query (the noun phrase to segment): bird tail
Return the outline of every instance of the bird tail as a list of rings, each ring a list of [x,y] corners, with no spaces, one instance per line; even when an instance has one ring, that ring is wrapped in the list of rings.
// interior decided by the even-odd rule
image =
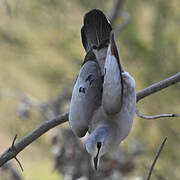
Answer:
[[[86,14],[84,18],[84,24],[81,30],[81,36],[83,45],[86,51],[87,52],[93,49],[100,49],[108,46],[110,35],[112,28],[110,23],[106,17],[103,12],[97,9],[93,9]]]

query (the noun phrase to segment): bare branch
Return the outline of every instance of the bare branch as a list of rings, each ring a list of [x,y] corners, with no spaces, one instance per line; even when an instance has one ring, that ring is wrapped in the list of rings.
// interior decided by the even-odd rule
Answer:
[[[164,178],[164,173],[163,175],[158,172],[160,171],[153,169],[153,173],[156,178],[156,179],[161,180],[166,180],[165,176]],[[149,170],[150,167],[147,166],[145,162],[142,163],[144,169],[145,168],[147,170]]]
[[[164,117],[180,117],[180,114],[162,114],[150,116],[144,115],[140,112],[138,110],[136,106],[136,113],[140,118],[152,120],[152,119],[156,119]]]
[[[68,121],[68,113],[64,113],[64,114],[57,116],[48,121],[46,121],[43,123],[37,128],[27,135],[14,145],[15,153],[9,150],[10,148],[3,153],[0,157],[0,167],[4,164],[11,159],[15,158],[16,155],[20,152],[26,147],[41,136],[42,135],[52,128],[65,122]],[[137,91],[136,97],[137,95],[137,102],[141,99],[154,93],[163,89],[176,83],[180,81],[180,73],[178,73],[171,77],[169,77],[169,78],[154,84],[138,92]]]
[[[0,157],[0,167],[9,160],[15,158],[20,151],[21,151],[30,144],[37,139],[43,134],[54,127],[63,123],[67,121],[68,119],[68,113],[67,113],[60,115],[50,120],[43,123],[37,128],[32,131],[32,132],[27,135],[14,145],[14,151],[10,150],[12,149],[10,148],[3,153]]]
[[[129,13],[125,11],[122,11],[121,13],[121,17],[123,21],[122,20],[122,24],[121,22],[120,24],[115,30],[115,32],[117,36],[121,33],[131,20],[131,17]]]
[[[110,20],[113,25],[116,19],[119,15],[122,8],[122,1],[124,0],[114,0],[113,5],[110,11],[109,16],[109,20]]]
[[[180,82],[180,72],[179,72],[174,75],[166,79],[152,85],[144,89],[137,92],[136,97],[137,95],[137,100],[136,100],[137,102],[141,99],[152,94],[157,92],[174,84]]]
[[[122,9],[123,4],[123,0],[114,0],[114,2],[109,14],[109,18],[110,22],[114,25],[118,17],[122,18],[122,21],[119,26],[115,27],[115,33],[117,36],[122,32],[129,22],[130,22],[131,18],[130,14]]]
[[[146,179],[146,180],[150,180],[151,175],[154,167],[161,152],[164,146],[167,139],[167,137],[166,137],[161,144],[156,154],[152,164],[149,170],[148,175]]]

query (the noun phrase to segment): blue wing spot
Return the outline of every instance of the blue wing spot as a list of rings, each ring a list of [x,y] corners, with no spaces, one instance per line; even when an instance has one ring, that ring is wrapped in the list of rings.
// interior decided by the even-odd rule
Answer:
[[[87,81],[85,82],[89,81],[89,85],[91,85],[93,81],[94,81],[93,76],[91,73],[86,79],[85,81]]]
[[[86,91],[86,88],[80,87],[79,89],[79,93],[84,93],[85,95]]]

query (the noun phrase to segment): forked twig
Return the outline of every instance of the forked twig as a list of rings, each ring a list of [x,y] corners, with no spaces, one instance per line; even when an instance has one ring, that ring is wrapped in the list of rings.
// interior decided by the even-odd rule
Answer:
[[[23,168],[19,160],[17,159],[16,154],[16,150],[14,145],[17,138],[17,134],[16,134],[13,140],[11,147],[10,146],[9,151],[11,151],[14,155],[14,159],[16,160],[20,167],[23,172]]]
[[[43,122],[39,127],[35,129],[31,132],[25,136],[19,141],[15,144],[14,145],[17,136],[16,135],[13,141],[12,146],[5,151],[5,152],[0,155],[0,167],[4,164],[9,160],[15,158],[19,152],[20,152],[39,137],[50,129],[67,121],[68,121],[68,113],[64,113],[64,114],[59,115],[55,117],[48,121]]]

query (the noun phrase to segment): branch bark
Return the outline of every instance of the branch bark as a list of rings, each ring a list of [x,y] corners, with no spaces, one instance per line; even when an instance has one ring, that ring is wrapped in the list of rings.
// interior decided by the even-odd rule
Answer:
[[[14,144],[13,150],[13,152],[11,147],[7,149],[4,153],[0,155],[0,167],[4,164],[11,159],[15,158],[21,151],[38,138],[49,130],[67,121],[68,121],[68,113],[65,113],[55,117],[50,120],[43,123],[37,128],[23,138],[21,140]],[[137,102],[141,99],[146,97],[161,90],[178,82],[180,82],[180,72],[170,77],[169,78],[154,84],[142,90],[137,92]]]
[[[176,83],[180,82],[180,72],[179,72],[174,75],[166,79],[156,83],[142,90],[138,91],[136,95],[137,95],[137,102],[143,98],[144,98],[163,89],[168,87]]]
[[[19,141],[15,144],[14,145],[13,152],[11,148],[11,147],[6,150],[0,157],[0,167],[4,164],[11,159],[15,158],[19,152],[20,152],[26,147],[41,136],[41,135],[45,133],[49,130],[67,121],[68,119],[68,113],[64,113],[64,114],[58,116],[50,120],[43,123],[37,128],[35,129],[30,133],[24,137]]]

